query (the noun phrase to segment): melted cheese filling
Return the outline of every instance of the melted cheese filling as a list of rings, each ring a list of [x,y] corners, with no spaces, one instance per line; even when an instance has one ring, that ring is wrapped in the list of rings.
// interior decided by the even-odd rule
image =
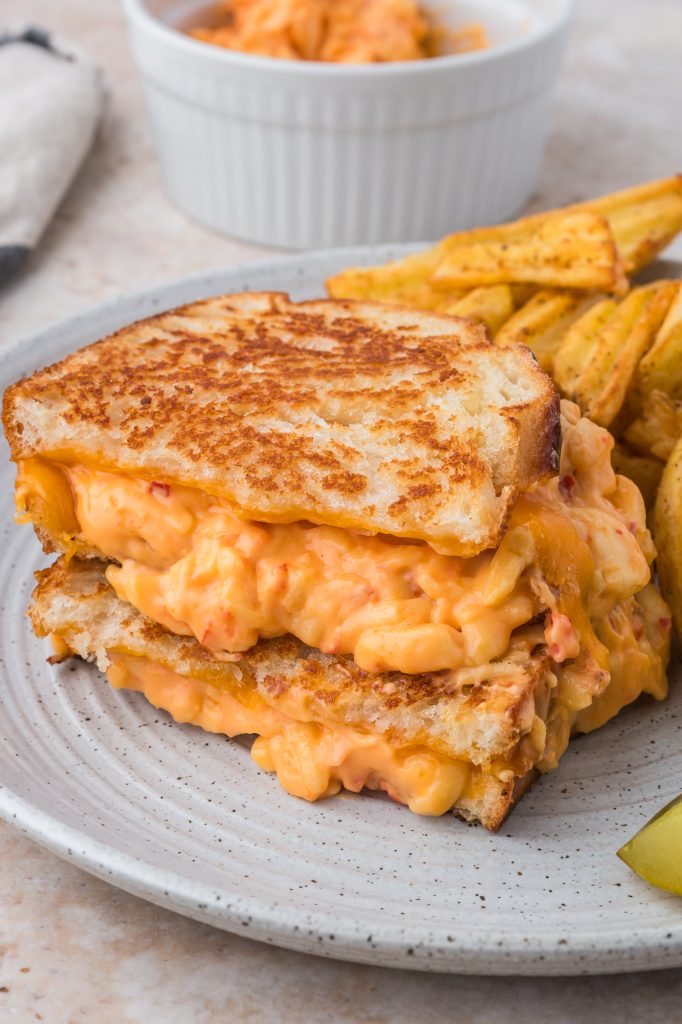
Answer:
[[[375,673],[393,670],[413,674],[487,664],[506,653],[513,630],[546,613],[545,639],[556,662],[578,657],[595,662],[608,679],[608,656],[590,624],[644,586],[649,578],[643,504],[634,484],[614,474],[610,464],[611,436],[586,420],[565,415],[562,473],[519,499],[499,549],[466,559],[436,553],[428,544],[301,522],[282,524],[256,522],[237,517],[227,501],[193,488],[148,481],[79,464],[59,466],[34,457],[20,465],[17,505],[34,513],[38,501],[47,530],[76,549],[84,544],[118,563],[106,573],[118,596],[176,634],[193,635],[210,650],[237,653],[253,647],[259,640],[289,633],[328,654],[350,654],[361,668]]]
[[[408,806],[413,812],[424,815],[441,815],[453,807],[467,789],[473,768],[464,762],[444,757],[422,746],[399,747],[380,736],[365,734],[346,726],[296,720],[256,699],[247,707],[226,691],[196,679],[187,678],[165,667],[134,656],[112,653],[107,677],[113,686],[141,691],[152,704],[169,712],[176,721],[194,724],[208,731],[233,736],[254,733],[258,734],[250,753],[261,769],[276,773],[283,788],[291,794],[312,801],[338,793],[341,788],[354,792],[367,788],[385,790],[391,798]]]
[[[80,466],[66,468],[81,534],[86,543],[121,563],[106,570],[117,595],[176,634],[193,635],[212,651],[242,652],[260,640],[290,633],[324,653],[351,654],[360,667],[373,673],[394,670],[413,674],[485,663],[505,653],[511,632],[534,617],[540,605],[527,580],[512,580],[512,589],[486,603],[485,589],[493,559],[492,553],[466,560],[435,553],[428,545],[355,534],[337,527],[306,524],[263,524],[237,518],[225,502],[193,489],[160,484]]]
[[[597,635],[608,654],[608,682],[606,687],[593,677],[593,686],[589,685],[590,673],[582,672],[569,662],[558,671],[558,683],[547,718],[545,749],[535,765],[541,772],[555,769],[573,734],[590,732],[602,726],[642,694],[648,694],[658,700],[664,699],[668,691],[666,668],[669,657],[671,620],[668,606],[653,585],[649,584],[633,598],[628,599],[615,607],[597,624]]]

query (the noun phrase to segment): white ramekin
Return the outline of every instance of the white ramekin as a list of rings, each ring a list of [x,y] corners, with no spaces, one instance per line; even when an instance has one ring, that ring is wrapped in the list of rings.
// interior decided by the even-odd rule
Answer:
[[[215,229],[254,242],[283,247],[317,247],[436,238],[454,230],[499,221],[518,210],[530,194],[538,173],[547,126],[550,92],[563,56],[573,0],[454,0],[452,9],[486,24],[499,43],[486,51],[429,60],[371,65],[340,65],[280,60],[237,53],[195,41],[171,26],[179,8],[178,0],[124,0],[134,52],[141,71],[153,132],[165,182],[172,198],[186,212]]]

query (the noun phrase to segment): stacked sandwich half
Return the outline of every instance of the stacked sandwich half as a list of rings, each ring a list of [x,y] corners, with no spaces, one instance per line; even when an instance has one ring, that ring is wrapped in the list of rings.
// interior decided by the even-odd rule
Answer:
[[[423,815],[453,811],[495,830],[537,773],[555,768],[573,733],[595,729],[644,692],[665,696],[670,621],[667,608],[649,580],[653,552],[637,487],[611,470],[610,435],[563,402],[526,347],[496,348],[477,325],[446,316],[336,300],[293,304],[282,294],[264,293],[209,299],[135,324],[12,386],[4,397],[4,425],[18,469],[16,499],[20,516],[32,522],[45,549],[61,555],[39,578],[30,613],[38,635],[52,635],[58,658],[75,654],[97,663],[113,686],[138,690],[176,718],[228,736],[255,734],[252,757],[291,793],[312,800],[346,789],[379,788]]]

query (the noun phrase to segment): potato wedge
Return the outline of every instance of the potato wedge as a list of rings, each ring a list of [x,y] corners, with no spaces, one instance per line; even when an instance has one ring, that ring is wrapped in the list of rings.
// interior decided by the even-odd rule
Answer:
[[[528,283],[513,283],[510,286],[516,309],[520,309],[524,305],[538,292],[539,286]]]
[[[591,359],[576,382],[573,396],[584,413],[595,422],[606,427],[610,426],[622,407],[639,361],[651,345],[672,301],[675,289],[674,282],[658,282],[633,290],[619,305],[603,328]]]
[[[682,434],[682,401],[673,400],[663,392],[655,390],[648,395],[638,416],[624,431],[624,438],[632,450],[643,456],[654,456],[664,461],[668,459],[675,445]]]
[[[639,363],[633,384],[633,402],[637,408],[645,401],[647,395],[656,390],[662,391],[675,399],[682,399],[682,280],[677,285],[677,291],[652,346]]]
[[[455,302],[465,294],[467,290],[453,289],[450,295],[444,296],[442,289],[435,289],[429,282],[429,278],[442,259],[445,251],[443,241],[432,248],[382,265],[363,268],[349,268],[326,280],[327,291],[331,297],[385,302],[412,306],[425,309],[438,309],[445,300]]]
[[[502,284],[473,289],[456,301],[449,300],[439,305],[438,310],[459,316],[473,318],[482,322],[486,325],[493,336],[498,332],[502,325],[506,323],[515,311],[515,305],[511,287],[506,284]]]
[[[656,500],[654,517],[655,541],[658,553],[657,562],[658,575],[661,591],[671,608],[675,627],[678,637],[682,637],[682,440],[678,440],[664,469]]]
[[[653,259],[682,229],[682,175],[678,175],[502,225],[449,235],[430,249],[378,267],[351,268],[329,279],[327,285],[330,296],[409,304],[428,309],[438,309],[443,299],[437,292],[448,291],[447,302],[454,302],[470,289],[502,283],[512,283],[516,308],[528,300],[534,285],[567,288],[592,288],[623,295],[627,289],[626,273],[634,273]]]
[[[494,338],[500,347],[519,343],[529,346],[546,372],[551,372],[555,353],[558,349],[568,329],[576,320],[602,297],[599,293],[586,294],[581,292],[544,289],[538,292],[510,317]]]
[[[531,283],[552,287],[594,289],[622,294],[628,290],[628,282],[607,220],[589,211],[555,212],[551,214],[542,214],[501,225],[451,235],[444,243],[445,255],[431,276],[431,283],[436,287],[461,288],[504,283]]]
[[[637,485],[642,494],[648,512],[653,507],[665,462],[658,458],[644,456],[631,452],[628,447],[620,443],[616,443],[612,452],[612,464],[615,472],[627,477]]]
[[[594,200],[572,206],[567,209],[592,211],[607,218],[625,266],[626,273],[633,274],[653,260],[672,240],[682,229],[682,174],[612,193]]]
[[[602,332],[618,308],[616,299],[603,299],[590,308],[572,324],[564,336],[554,357],[553,370],[554,379],[563,394],[570,397],[574,395],[577,382],[595,353]]]

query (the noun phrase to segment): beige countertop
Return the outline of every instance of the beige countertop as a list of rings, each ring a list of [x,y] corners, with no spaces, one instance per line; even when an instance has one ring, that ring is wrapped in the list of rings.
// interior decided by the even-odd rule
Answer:
[[[95,880],[0,824],[0,1021],[116,1024],[202,1024],[219,1021],[401,1024],[408,1021],[501,1024],[512,1019],[560,1024],[585,1019],[662,1024],[682,1019],[682,971],[586,979],[505,979],[432,976],[327,961],[266,947],[177,917]],[[128,51],[118,2],[103,0],[3,0],[3,23],[34,22],[78,41],[107,70],[111,99],[97,144],[36,253],[18,276],[0,294],[0,340],[4,343],[115,294],[197,270],[258,258],[264,251],[213,234],[184,218],[164,197],[147,130],[137,77]],[[532,210],[573,200],[682,169],[682,137],[678,131],[682,59],[682,4],[677,0],[579,0],[575,32],[554,108],[554,128]]]

